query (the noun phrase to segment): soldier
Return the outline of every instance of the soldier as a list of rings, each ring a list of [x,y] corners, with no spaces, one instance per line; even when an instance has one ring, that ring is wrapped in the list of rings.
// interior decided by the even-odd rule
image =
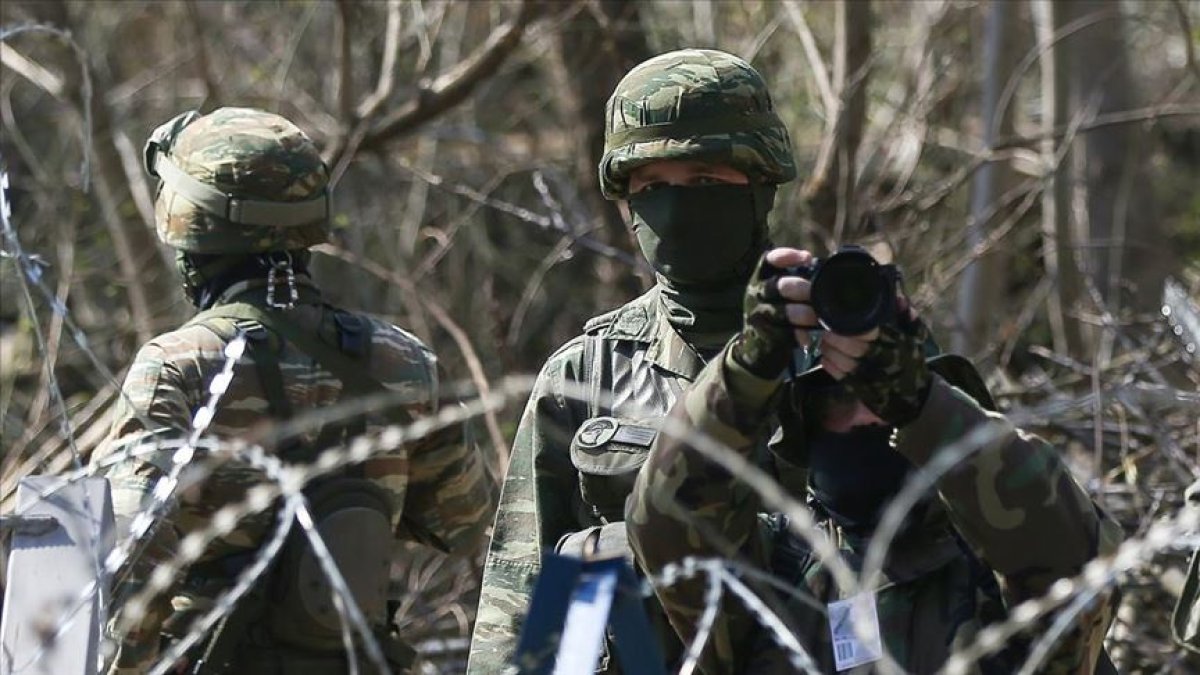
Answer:
[[[468,668],[468,673],[500,673],[511,663],[543,549],[578,555],[629,555],[623,520],[625,500],[661,419],[710,357],[741,327],[741,297],[750,272],[767,243],[767,219],[777,186],[795,177],[789,135],[776,113],[763,79],[748,63],[732,55],[712,50],[682,50],[659,55],[632,69],[617,86],[606,107],[606,143],[598,174],[605,198],[622,201],[643,254],[656,272],[656,284],[646,294],[585,324],[584,332],[554,353],[541,370],[518,427],[487,561]],[[615,658],[605,655],[600,672],[616,672]],[[663,636],[675,642],[664,622]],[[669,659],[678,647],[666,644]]]
[[[1192,553],[1188,571],[1186,575],[1184,585],[1172,616],[1171,626],[1172,636],[1181,647],[1196,654],[1200,654],[1200,547],[1196,547]],[[1200,519],[1200,481],[1195,481],[1185,492],[1184,515],[1189,515],[1196,519]],[[1200,532],[1192,532],[1193,536],[1199,536]]]
[[[796,344],[809,344],[809,330],[817,325],[808,281],[779,269],[811,264],[810,252],[784,248],[766,253],[767,275],[757,274],[746,292],[745,328],[706,368],[673,408],[670,418],[745,455],[768,443],[776,462],[798,469],[784,474],[783,487],[799,499],[808,493],[813,512],[853,567],[858,569],[882,511],[913,471],[974,430],[986,427],[988,442],[937,481],[936,491],[911,512],[886,557],[883,583],[869,592],[882,642],[907,673],[931,673],[943,665],[952,650],[966,646],[983,624],[1004,619],[1013,605],[1043,595],[1056,580],[1077,575],[1088,560],[1115,550],[1121,529],[1092,503],[1049,444],[1016,428],[995,410],[986,388],[969,361],[952,355],[927,357],[937,352],[921,320],[897,291],[896,318],[856,337],[826,332],[819,341],[819,367],[784,380]],[[871,647],[849,631],[831,628],[840,598],[823,562],[783,527],[772,537],[755,527],[761,501],[756,493],[705,458],[681,435],[663,432],[641,470],[627,508],[629,538],[639,563],[652,573],[691,554],[702,557],[740,552],[799,591],[782,603],[791,628],[823,673],[847,670]],[[784,652],[738,600],[723,600],[699,666],[707,674],[795,672]],[[1092,673],[1112,616],[1113,598],[1103,597],[1086,610],[1037,673]],[[704,606],[704,581],[692,579],[656,591],[680,638],[691,639]],[[980,663],[975,673],[1013,673],[1024,663],[1029,643],[1017,641]],[[869,663],[852,672],[873,672]]]
[[[224,367],[226,346],[240,334],[247,336],[246,356],[237,361],[232,382],[216,408],[209,432],[220,438],[258,440],[286,463],[309,463],[322,451],[368,431],[435,411],[438,399],[435,355],[414,336],[386,322],[326,305],[308,273],[309,248],[327,240],[330,215],[328,173],[315,146],[299,128],[280,116],[254,109],[223,108],[206,115],[184,113],[157,129],[146,145],[146,169],[160,180],[155,204],[158,237],[174,249],[186,296],[202,312],[182,327],[157,337],[142,347],[128,373],[112,430],[92,462],[112,461],[125,450],[187,436],[195,413],[208,401],[210,384]],[[452,432],[398,447],[310,483],[305,492],[311,512],[358,605],[377,634],[394,670],[403,670],[413,654],[389,632],[387,592],[390,551],[398,537],[469,555],[478,547],[497,492],[477,451]],[[304,539],[295,531],[266,575],[203,645],[203,665],[195,652],[187,672],[340,673],[348,669],[338,614],[331,607],[330,588]],[[165,641],[180,637],[245,568],[275,524],[271,510],[244,520],[210,545],[199,560],[123,636],[109,673],[141,673],[154,663]],[[264,476],[235,458],[212,465],[199,453],[194,463],[214,469],[207,479],[173,494],[164,517],[150,533],[148,547],[119,578],[112,629],[122,625],[122,604],[142,586],[155,566],[173,558],[182,537],[206,526],[214,511],[241,500]],[[123,458],[108,471],[119,528],[155,502],[154,486],[171,469],[171,449]],[[268,445],[272,425],[352,398],[383,393],[404,398],[400,407],[343,420],[301,425],[302,433]]]

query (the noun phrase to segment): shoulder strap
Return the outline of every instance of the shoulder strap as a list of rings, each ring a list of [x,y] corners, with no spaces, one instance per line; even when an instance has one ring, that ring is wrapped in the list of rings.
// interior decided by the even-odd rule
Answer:
[[[246,303],[230,303],[212,308],[197,315],[190,323],[203,323],[206,319],[218,318],[241,319],[255,321],[275,332],[300,350],[315,359],[341,381],[346,389],[368,394],[386,391],[382,384],[372,376],[360,363],[301,328],[284,315]]]
[[[596,335],[584,334],[581,380],[587,387],[587,398],[586,403],[587,409],[586,420],[599,416],[602,408],[610,407],[601,405],[601,398],[603,394],[604,370],[604,350],[601,344],[602,338]]]
[[[284,389],[282,373],[276,351],[271,344],[265,329],[255,326],[249,330],[245,330],[247,341],[247,348],[251,353],[259,379],[264,391],[271,416],[277,419],[286,420],[291,418],[293,411]],[[237,335],[235,331],[226,330],[223,324],[210,319],[231,319],[236,329],[243,329],[238,323],[247,323],[246,319],[239,319],[208,310],[197,315],[187,322],[185,326],[199,325],[214,333],[223,340],[230,341]]]
[[[268,405],[272,416],[281,420],[291,419],[293,413],[292,406],[286,395],[281,368],[277,351],[272,347],[264,330],[258,329],[261,335],[257,336],[248,336],[248,345],[251,351],[259,378],[268,401]]]

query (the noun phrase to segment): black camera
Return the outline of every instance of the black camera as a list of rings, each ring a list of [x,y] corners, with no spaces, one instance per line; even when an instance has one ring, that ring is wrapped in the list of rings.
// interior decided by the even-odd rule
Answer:
[[[895,265],[878,263],[862,246],[844,245],[828,258],[815,260],[811,266],[791,268],[782,271],[787,275],[801,276],[811,281],[811,303],[822,326],[829,331],[845,335],[857,335],[865,333],[878,326],[895,320],[897,287],[902,276]]]

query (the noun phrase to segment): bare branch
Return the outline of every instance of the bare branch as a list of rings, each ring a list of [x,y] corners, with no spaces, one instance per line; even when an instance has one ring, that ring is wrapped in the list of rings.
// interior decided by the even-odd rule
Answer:
[[[21,54],[16,50],[5,43],[0,43],[0,62],[28,80],[55,98],[62,100],[64,85],[62,79],[36,62]]]
[[[192,37],[195,45],[197,60],[197,68],[204,87],[204,102],[215,105],[220,99],[219,83],[213,73],[205,39],[206,29],[203,17],[195,0],[191,0],[186,5],[188,17],[188,24],[192,30]]]
[[[414,284],[387,267],[368,259],[361,258],[342,248],[327,243],[313,249],[361,267],[370,274],[384,281],[395,284],[412,297],[417,298],[420,304],[451,337],[459,348],[472,379],[482,398],[491,397],[491,387],[485,371],[468,335],[449,315],[442,307],[420,292]],[[509,451],[494,411],[488,409],[485,413],[485,420],[491,441],[502,466],[507,466]]]
[[[1113,126],[1149,121],[1169,117],[1184,116],[1200,116],[1200,104],[1173,103],[1095,115],[1089,122],[1076,125],[1068,124],[1038,134],[1018,136],[999,139],[993,148],[999,150],[1031,146],[1046,139],[1060,138],[1075,132],[1081,133]]]
[[[385,38],[379,76],[375,89],[358,107],[356,113],[358,119],[369,121],[391,94],[394,88],[402,20],[402,4],[397,0],[389,0]]]
[[[154,213],[154,198],[147,185],[139,149],[135,147],[129,137],[123,132],[118,130],[113,133],[114,146],[120,158],[122,166],[127,177],[132,197],[139,214],[149,229],[155,228]]]
[[[826,129],[815,166],[802,190],[813,218],[823,233],[841,241],[847,228],[855,225],[855,216],[852,212],[855,202],[853,194],[857,173],[857,154],[866,123],[866,83],[871,63],[871,8],[869,3],[840,0],[837,4],[837,26],[834,54],[834,84],[837,97],[833,114],[826,117]]]
[[[879,213],[886,213],[908,208],[925,211],[935,207],[960,187],[987,163],[1013,160],[1013,150],[1030,148],[1047,139],[1061,138],[1071,133],[1081,134],[1110,126],[1151,121],[1167,117],[1186,116],[1200,116],[1200,104],[1181,104],[1175,103],[1115,112],[1096,116],[1090,121],[1073,126],[1069,125],[1035,134],[1014,136],[998,139],[991,152],[970,153],[962,147],[958,150],[972,155],[972,161],[960,168],[946,180],[939,182],[936,188],[921,194],[910,194],[885,202],[875,210]]]
[[[358,150],[372,148],[413,131],[421,125],[465,100],[478,84],[495,73],[519,45],[525,29],[537,12],[536,4],[530,0],[522,0],[514,19],[498,27],[480,47],[468,58],[420,89],[416,96],[398,108],[384,115],[378,124],[368,129],[365,119],[350,137],[337,139],[326,151],[327,162],[335,167],[331,178],[336,183],[351,158]]]
[[[1193,39],[1193,32],[1186,8],[1180,0],[1172,0],[1172,5],[1178,15],[1180,28],[1183,35],[1183,42],[1185,47],[1186,61],[1191,72],[1198,82],[1200,82],[1200,62],[1197,61]]]
[[[812,71],[818,92],[821,98],[826,117],[831,120],[837,113],[838,105],[838,98],[834,91],[828,72],[814,38],[805,18],[799,2],[795,0],[785,0],[783,6],[800,40],[804,53]]]
[[[1040,57],[1062,40],[1099,22],[1120,18],[1120,7],[1115,7],[1111,10],[1089,14],[1067,24],[1043,39],[1023,57],[1006,84],[996,106],[995,120],[1003,119],[1021,80],[1032,65],[1038,61]],[[999,134],[999,129],[993,127],[992,134]]]
[[[337,60],[332,88],[340,118],[344,120],[349,120],[353,113],[353,60],[350,24],[350,9],[349,0],[337,0],[337,11],[334,18],[334,42],[338,47]]]

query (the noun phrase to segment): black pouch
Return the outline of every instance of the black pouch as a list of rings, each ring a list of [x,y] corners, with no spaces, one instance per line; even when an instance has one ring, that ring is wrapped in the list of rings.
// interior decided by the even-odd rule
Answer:
[[[602,523],[623,521],[626,497],[631,493],[639,469],[645,462],[658,431],[657,424],[612,417],[597,417],[586,420],[579,428],[570,444],[570,457],[578,473],[582,499],[590,513]]]

